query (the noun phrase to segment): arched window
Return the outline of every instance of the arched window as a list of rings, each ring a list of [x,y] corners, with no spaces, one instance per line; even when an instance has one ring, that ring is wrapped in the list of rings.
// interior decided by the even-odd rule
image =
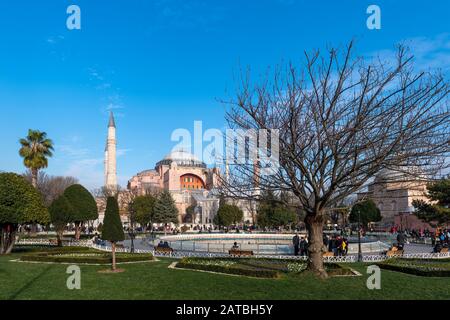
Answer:
[[[391,209],[392,211],[396,211],[398,210],[397,205],[397,203],[394,199],[391,203]]]
[[[378,208],[381,212],[382,211],[384,210],[384,206],[383,202],[379,202],[378,204]]]
[[[180,179],[182,189],[187,189],[194,190],[204,189],[205,187],[203,180],[199,177],[195,175],[191,174],[186,174],[180,177]]]

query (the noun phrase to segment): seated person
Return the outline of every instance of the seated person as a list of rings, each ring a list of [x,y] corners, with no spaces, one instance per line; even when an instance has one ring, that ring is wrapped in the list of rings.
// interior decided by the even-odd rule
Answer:
[[[160,241],[157,246],[158,247],[164,247],[164,245],[163,241]]]
[[[438,242],[437,240],[435,247],[434,245],[433,253],[440,253],[440,252],[442,249],[442,245],[439,240]]]
[[[239,250],[239,246],[238,246],[237,242],[234,242],[234,244],[231,249],[234,250]]]
[[[163,245],[164,248],[170,248],[170,247],[167,241],[165,241]]]

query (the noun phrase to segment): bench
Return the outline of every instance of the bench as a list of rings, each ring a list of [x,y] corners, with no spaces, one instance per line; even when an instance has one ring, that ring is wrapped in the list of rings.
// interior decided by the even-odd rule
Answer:
[[[334,253],[332,252],[325,252],[324,254],[323,252],[323,257],[334,257]]]
[[[440,251],[440,253],[448,253],[449,252],[449,248],[447,246],[446,248],[442,248]]]
[[[168,247],[157,247],[159,246],[155,247],[155,252],[167,254],[173,253],[174,250],[172,248]]]
[[[229,250],[229,255],[234,256],[252,256],[254,255],[253,251],[244,250],[240,250],[232,249],[233,250]]]
[[[390,257],[397,256],[402,256],[404,251],[405,250],[389,250],[388,252],[387,250],[386,256]]]

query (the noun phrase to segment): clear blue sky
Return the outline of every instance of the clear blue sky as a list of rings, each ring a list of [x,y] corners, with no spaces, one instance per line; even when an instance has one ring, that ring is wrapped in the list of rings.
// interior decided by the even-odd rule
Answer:
[[[153,167],[175,144],[169,140],[172,131],[177,128],[193,129],[193,120],[202,120],[204,128],[223,128],[224,107],[216,100],[229,97],[235,84],[234,77],[239,66],[250,66],[256,74],[283,60],[301,61],[304,51],[331,45],[342,45],[353,38],[357,38],[357,52],[362,55],[391,50],[394,44],[405,40],[410,42],[421,67],[440,67],[447,71],[450,65],[449,1],[386,1],[344,0],[340,1],[270,0],[114,0],[30,1],[0,1],[0,126],[1,144],[0,171],[24,172],[18,152],[18,139],[26,134],[29,128],[46,131],[56,144],[56,151],[48,169],[49,174],[74,175],[90,188],[103,184],[103,157],[108,109],[115,110],[118,129],[119,156],[118,161],[119,180],[122,185],[135,173]],[[366,8],[371,4],[380,5],[382,15],[382,30],[366,29]],[[82,29],[70,31],[66,28],[66,9],[72,3],[81,7]]]

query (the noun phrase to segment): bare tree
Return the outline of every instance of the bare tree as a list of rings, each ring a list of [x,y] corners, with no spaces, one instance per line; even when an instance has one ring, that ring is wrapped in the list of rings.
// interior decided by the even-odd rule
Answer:
[[[43,196],[44,203],[48,208],[54,200],[63,194],[66,189],[70,186],[79,182],[76,178],[68,176],[69,177],[61,176],[54,176],[48,175],[44,172],[39,172],[37,176],[37,188]],[[27,170],[23,175],[27,181],[32,182],[33,176],[31,170]]]
[[[279,167],[260,160],[242,164],[233,164],[233,159],[227,159],[231,166],[230,177],[221,181],[224,192],[229,196],[241,198],[258,198],[259,190],[284,190],[294,193],[302,210],[306,213],[305,222],[309,235],[309,269],[324,277],[328,277],[323,266],[323,226],[327,211],[366,185],[382,169],[392,169],[413,180],[420,176],[430,178],[442,169],[449,154],[449,127],[450,119],[447,101],[449,86],[440,74],[427,72],[414,73],[413,58],[405,47],[399,45],[395,61],[391,63],[352,57],[352,42],[344,49],[331,49],[323,57],[318,50],[312,54],[305,53],[306,63],[300,70],[291,64],[283,68],[278,68],[259,83],[251,83],[248,71],[241,79],[236,98],[226,102],[231,105],[226,117],[231,128],[247,130],[279,130]],[[245,150],[259,149],[259,156],[263,152],[272,153],[271,147],[266,147],[259,134],[256,143]],[[270,173],[262,173],[261,168],[269,169]]]

